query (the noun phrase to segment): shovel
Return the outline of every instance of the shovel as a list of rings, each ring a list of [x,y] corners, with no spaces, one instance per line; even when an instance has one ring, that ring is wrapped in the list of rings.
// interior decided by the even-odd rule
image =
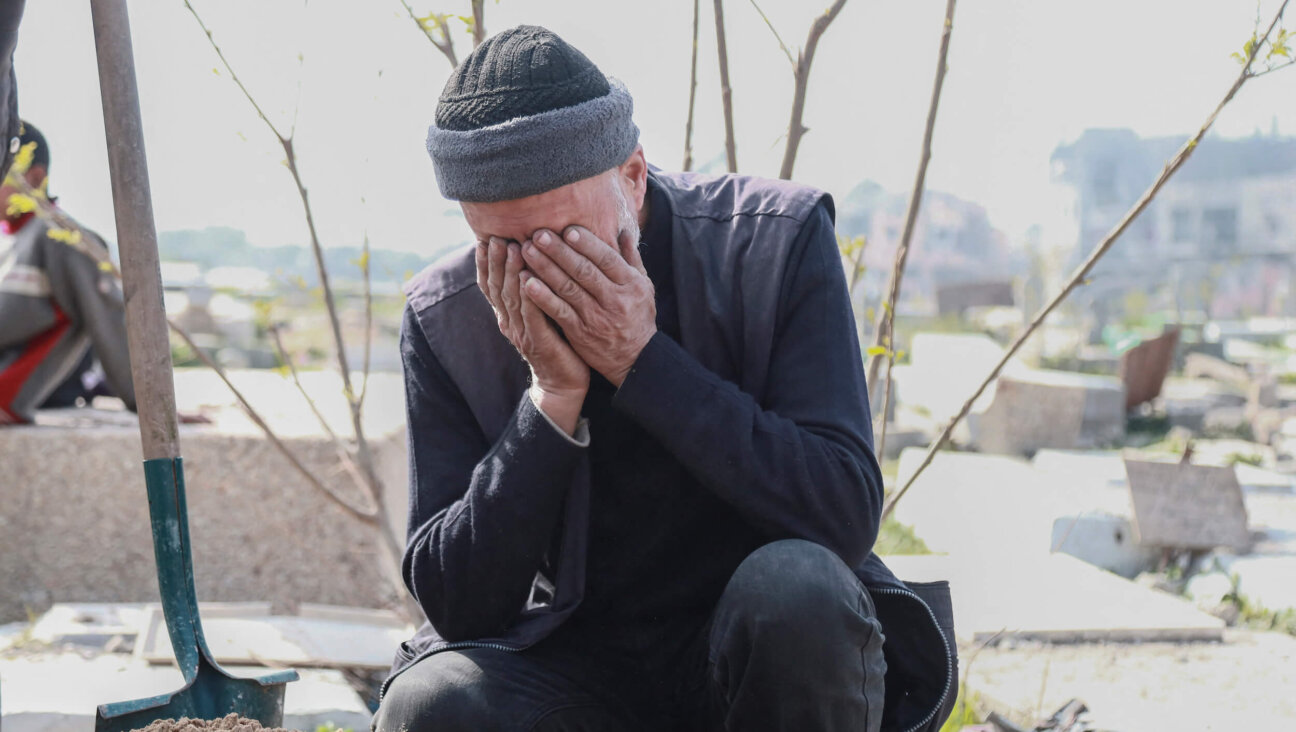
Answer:
[[[124,288],[129,348],[143,448],[144,470],[161,601],[174,654],[186,684],[179,691],[149,698],[103,705],[98,708],[96,731],[127,732],[167,718],[217,719],[233,712],[269,727],[281,726],[285,683],[298,679],[295,671],[283,671],[257,678],[239,678],[228,673],[214,661],[202,631],[195,591],[168,337],[129,26],[125,0],[94,0],[91,4]]]

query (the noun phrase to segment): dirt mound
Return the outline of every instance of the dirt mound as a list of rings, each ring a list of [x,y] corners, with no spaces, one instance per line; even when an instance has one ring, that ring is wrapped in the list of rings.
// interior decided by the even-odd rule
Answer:
[[[185,717],[178,720],[174,719],[157,720],[146,727],[133,732],[292,732],[281,728],[265,728],[258,721],[241,717],[237,714],[231,713],[220,719],[211,720],[193,719]]]

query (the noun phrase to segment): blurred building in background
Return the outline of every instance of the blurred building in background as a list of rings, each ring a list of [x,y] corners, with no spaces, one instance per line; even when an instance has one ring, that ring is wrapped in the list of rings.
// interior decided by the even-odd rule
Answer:
[[[1296,271],[1296,138],[1273,134],[1234,139],[1208,136],[1146,211],[1132,225],[1093,271],[1092,281],[1073,295],[1073,312],[1089,313],[1090,342],[1095,341],[1103,327],[1155,313],[1170,313],[1177,322],[1296,315],[1292,285]],[[1184,142],[1182,137],[1141,138],[1129,129],[1092,129],[1072,143],[1057,147],[1052,156],[1053,180],[1058,199],[1057,212],[1040,239],[1048,266],[1045,289],[1053,293],[1095,244],[1115,226]]]

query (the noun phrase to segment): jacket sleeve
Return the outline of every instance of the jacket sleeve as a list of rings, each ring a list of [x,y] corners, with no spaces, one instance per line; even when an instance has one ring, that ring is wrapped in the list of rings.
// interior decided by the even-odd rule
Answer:
[[[402,567],[405,583],[438,633],[449,642],[499,635],[523,609],[561,516],[566,494],[585,449],[554,429],[524,393],[508,425],[493,445],[485,437],[465,400],[433,353],[412,310],[407,307],[402,326],[401,349],[405,377],[409,443],[410,510],[408,539]]]
[[[883,483],[872,445],[872,434],[861,354],[830,213],[821,203],[806,221],[795,242],[781,291],[766,393],[758,399],[710,371],[669,337],[659,331],[650,341],[614,397],[614,404],[657,438],[703,484],[739,510],[756,527],[774,538],[803,538],[832,549],[853,567],[870,553],[879,528]]]
[[[76,325],[89,336],[94,354],[103,366],[109,386],[131,411],[136,409],[131,371],[122,292],[111,275],[100,270],[96,261],[73,246],[46,237],[44,241],[47,270],[54,299]],[[84,245],[103,247],[102,242],[87,232],[91,240]]]

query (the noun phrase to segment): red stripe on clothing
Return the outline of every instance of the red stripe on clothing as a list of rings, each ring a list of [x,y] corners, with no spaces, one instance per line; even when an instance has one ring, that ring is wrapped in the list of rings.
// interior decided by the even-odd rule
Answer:
[[[51,328],[31,340],[22,354],[10,366],[0,373],[0,408],[11,421],[22,422],[11,409],[13,402],[23,385],[36,369],[44,360],[71,326],[70,320],[62,310],[51,301],[51,306],[54,310],[55,322]]]

